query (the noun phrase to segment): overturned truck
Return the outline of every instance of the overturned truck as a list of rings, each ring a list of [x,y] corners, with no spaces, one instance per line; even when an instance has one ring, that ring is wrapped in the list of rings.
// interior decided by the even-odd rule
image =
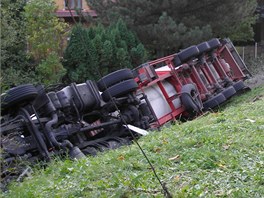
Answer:
[[[73,83],[65,87],[57,87],[48,91],[42,86],[34,86],[30,84],[21,85],[13,88],[1,95],[1,177],[5,184],[14,179],[21,178],[21,174],[24,174],[24,167],[18,167],[17,159],[33,163],[40,160],[48,161],[55,155],[67,155],[73,158],[80,158],[86,155],[95,155],[99,152],[109,149],[114,149],[124,145],[130,144],[133,138],[142,136],[141,129],[147,130],[159,128],[166,123],[179,118],[189,119],[201,115],[203,112],[217,107],[239,92],[250,89],[242,82],[251,75],[245,64],[238,54],[230,39],[214,39],[197,45],[189,47],[175,54],[145,63],[132,70],[128,69],[122,69],[103,77],[97,82],[89,80],[80,84]]]

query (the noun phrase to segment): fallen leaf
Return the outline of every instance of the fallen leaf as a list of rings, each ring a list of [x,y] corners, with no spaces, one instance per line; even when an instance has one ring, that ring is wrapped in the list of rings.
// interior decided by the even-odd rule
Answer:
[[[168,144],[168,141],[165,139],[163,139],[163,144]]]
[[[180,179],[180,176],[178,175],[174,177],[174,179],[177,183]]]
[[[174,156],[176,157],[169,158],[170,161],[177,160],[181,159],[180,158],[180,156],[178,155]]]
[[[120,155],[120,157],[119,155],[117,159],[120,160],[124,160],[126,158],[122,155]]]
[[[226,166],[220,163],[217,165],[221,168],[226,168]]]
[[[160,153],[161,152],[161,148],[155,148],[153,149],[155,153]]]

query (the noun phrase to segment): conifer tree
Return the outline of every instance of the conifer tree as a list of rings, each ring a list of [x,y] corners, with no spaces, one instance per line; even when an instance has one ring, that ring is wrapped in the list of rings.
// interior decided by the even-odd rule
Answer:
[[[147,57],[146,51],[143,45],[139,41],[137,37],[130,31],[122,20],[118,20],[117,22],[106,27],[100,24],[87,28],[85,28],[80,25],[75,26],[72,31],[69,42],[64,54],[64,60],[63,64],[68,71],[67,76],[69,81],[83,82],[88,79],[98,80],[101,76],[122,68],[130,68],[137,66],[145,61]]]
[[[235,41],[245,41],[253,38],[252,24],[256,21],[254,14],[256,6],[256,0],[197,0],[124,0],[86,0],[92,9],[96,10],[99,18],[104,24],[108,24],[113,21],[123,18],[130,28],[135,31],[143,44],[154,52],[159,52],[161,56],[192,44],[196,44],[213,37],[229,37]]]
[[[78,25],[73,28],[70,36],[70,40],[65,51],[64,56],[63,64],[64,66],[67,70],[67,74],[68,80],[78,82],[84,81],[88,79],[89,78],[93,79],[96,74],[94,71],[94,68],[96,64],[96,55],[97,53],[95,49],[96,48],[90,40],[89,37],[88,32],[80,25]]]

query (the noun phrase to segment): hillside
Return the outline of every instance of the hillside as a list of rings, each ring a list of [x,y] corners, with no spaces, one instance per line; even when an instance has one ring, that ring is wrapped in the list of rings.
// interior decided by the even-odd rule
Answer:
[[[149,135],[141,138],[138,142],[143,148],[156,170],[159,177],[174,197],[261,197],[264,193],[264,94],[264,85],[244,94],[233,98],[218,111],[207,113],[195,120],[183,123],[178,123],[165,127],[159,132],[153,132]],[[2,196],[7,197],[110,197],[164,197],[161,187],[137,146],[134,144],[123,148],[102,153],[95,157],[90,157],[77,161],[55,159],[46,169],[35,168],[33,176],[20,183],[13,183],[10,187],[10,191]]]

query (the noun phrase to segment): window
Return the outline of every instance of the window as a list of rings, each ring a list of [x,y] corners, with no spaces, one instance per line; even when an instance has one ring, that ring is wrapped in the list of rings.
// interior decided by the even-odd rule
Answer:
[[[65,0],[65,9],[82,9],[82,0]]]

